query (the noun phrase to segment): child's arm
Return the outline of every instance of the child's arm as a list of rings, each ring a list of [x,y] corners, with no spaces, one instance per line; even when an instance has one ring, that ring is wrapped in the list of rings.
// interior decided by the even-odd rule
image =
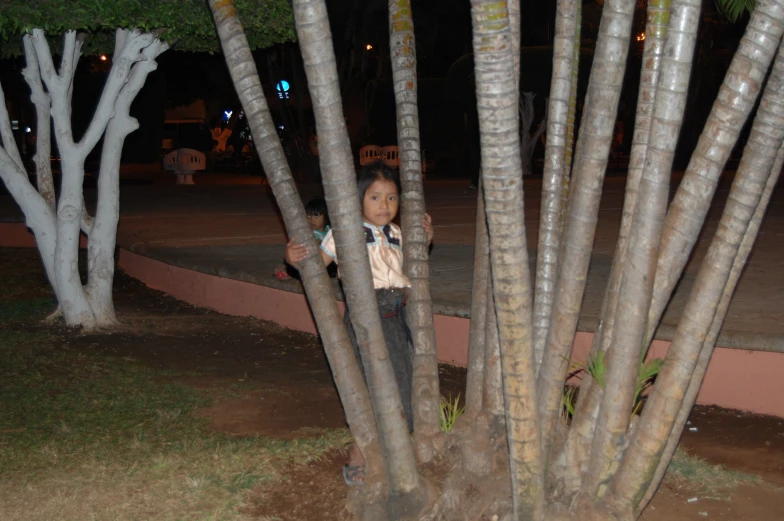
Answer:
[[[285,251],[285,260],[291,265],[299,269],[299,263],[304,260],[308,253],[305,244],[296,244],[296,238],[292,237],[290,241],[287,243]],[[319,250],[320,253],[325,266],[327,266],[334,261],[327,253],[322,250]]]
[[[423,227],[427,235],[428,239],[428,245],[432,244],[434,236],[434,229],[433,229],[431,216],[425,212]]]

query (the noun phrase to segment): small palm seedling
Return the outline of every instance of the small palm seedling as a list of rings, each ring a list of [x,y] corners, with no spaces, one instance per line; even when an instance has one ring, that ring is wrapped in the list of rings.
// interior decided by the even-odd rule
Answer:
[[[635,406],[632,415],[633,416],[639,412],[643,402],[641,398],[641,393],[651,386],[659,373],[663,363],[663,359],[659,358],[651,359],[641,365],[640,373],[638,379],[635,391]]]
[[[631,416],[636,415],[642,406],[643,401],[640,395],[652,385],[656,377],[660,371],[663,363],[663,359],[657,358],[640,363],[640,369],[635,391],[634,401],[635,405]],[[604,354],[601,352],[589,360],[584,370],[593,377],[603,390],[604,387],[606,368],[606,362],[604,358]]]
[[[460,407],[460,395],[459,392],[457,396],[453,401],[451,397],[447,398],[441,395],[440,412],[440,427],[443,432],[448,433],[453,429],[455,422],[465,411],[465,407]]]
[[[663,359],[657,358],[640,364],[640,370],[635,390],[633,416],[639,413],[643,403],[642,393],[653,384],[662,367]],[[572,362],[570,378],[582,372],[589,374],[599,385],[603,390],[606,376],[606,361],[603,353],[599,352],[598,354],[590,358],[586,364]],[[566,385],[561,398],[561,406],[562,416],[568,420],[574,415],[575,407],[575,400],[578,388]]]
[[[563,393],[561,399],[561,406],[562,416],[567,420],[573,417],[575,410],[575,396],[577,391],[577,387],[567,385],[564,388]]]

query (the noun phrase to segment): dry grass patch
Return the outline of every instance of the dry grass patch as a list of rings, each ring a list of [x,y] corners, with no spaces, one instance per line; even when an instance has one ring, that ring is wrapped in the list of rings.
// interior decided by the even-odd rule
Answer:
[[[727,492],[733,491],[741,484],[757,484],[762,483],[762,479],[758,476],[731,470],[721,465],[713,465],[679,447],[668,468],[665,480],[674,490],[685,489],[706,499],[729,499]]]
[[[65,347],[54,348],[46,335],[33,335],[0,330],[0,374],[5,375],[0,394],[0,515],[4,521],[73,520],[249,520],[246,502],[249,491],[261,483],[278,481],[284,468],[292,463],[305,464],[347,444],[351,437],[345,429],[320,431],[307,438],[288,441],[266,438],[232,438],[211,432],[203,421],[195,418],[192,411],[209,403],[206,393],[172,382],[179,374],[147,368],[131,360],[74,352]]]

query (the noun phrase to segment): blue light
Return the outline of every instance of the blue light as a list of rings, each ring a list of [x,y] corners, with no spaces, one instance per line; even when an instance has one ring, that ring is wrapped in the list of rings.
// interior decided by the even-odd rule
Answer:
[[[278,93],[278,97],[281,99],[289,99],[289,91],[288,93],[290,87],[289,83],[285,80],[280,80],[276,85],[276,89]]]

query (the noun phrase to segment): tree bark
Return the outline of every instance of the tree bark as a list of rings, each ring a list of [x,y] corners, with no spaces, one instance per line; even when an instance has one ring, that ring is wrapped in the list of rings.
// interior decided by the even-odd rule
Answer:
[[[758,97],[784,30],[784,2],[777,0],[766,0],[758,2],[734,57],[683,178],[667,214],[656,273],[653,297],[648,319],[646,346],[651,339],[701,230],[723,168]]]
[[[488,311],[488,288],[490,284],[489,259],[489,242],[482,184],[480,178],[477,194],[477,208],[473,273],[473,279],[469,333],[469,345],[466,384],[466,401],[465,416],[467,421],[471,421],[479,415],[483,408],[483,395],[485,364],[486,336],[486,326]]]
[[[36,151],[34,157],[34,162],[36,166],[37,186],[38,191],[49,204],[54,208],[56,203],[54,184],[51,169],[51,98],[43,89],[38,62],[35,50],[32,44],[31,35],[27,34],[23,38],[23,42],[27,64],[22,73],[31,90],[31,99],[36,109]]]
[[[593,338],[589,359],[595,358],[599,352],[606,353],[610,344],[617,305],[621,274],[625,259],[626,247],[637,197],[637,193],[647,153],[652,115],[669,17],[670,0],[655,0],[648,3],[648,16],[635,127],[620,230],[610,275],[602,304],[599,327]],[[561,459],[568,462],[567,478],[571,490],[578,489],[580,476],[585,470],[590,455],[595,423],[597,419],[603,391],[590,377],[582,380],[580,387],[580,396]]]
[[[569,100],[566,141],[566,147],[565,164],[562,187],[561,221],[562,235],[566,220],[567,206],[574,152],[576,115],[577,111],[577,93],[579,78],[579,67],[581,48],[582,1],[577,1],[576,29],[575,34],[574,58],[572,70],[572,76],[571,91]]]
[[[112,287],[115,264],[115,252],[117,228],[119,221],[119,174],[122,149],[126,137],[140,126],[138,121],[130,116],[131,104],[143,86],[149,73],[157,69],[156,58],[169,47],[157,38],[142,51],[143,59],[134,66],[130,73],[126,84],[119,93],[114,107],[115,115],[108,123],[104,137],[98,181],[98,194],[95,218],[88,240],[88,283],[86,289],[89,304],[93,312],[97,328],[111,328],[117,324],[112,295]],[[115,60],[122,51],[121,43],[127,40],[131,35],[130,30],[118,29],[115,51]]]
[[[429,462],[443,446],[443,436],[440,429],[440,397],[436,348],[429,275],[428,239],[423,227],[425,216],[425,201],[422,180],[422,169],[417,90],[416,49],[410,0],[389,0],[390,51],[396,107],[397,134],[400,160],[401,196],[402,203],[401,222],[404,235],[403,248],[405,274],[413,284],[408,293],[406,312],[414,343],[412,394],[415,438],[417,454],[420,461]]]
[[[551,444],[552,435],[560,410],[559,406],[585,288],[598,215],[601,193],[622,85],[635,2],[631,0],[612,0],[604,6],[597,45],[579,137],[570,197],[570,205],[555,290],[555,300],[547,336],[546,347],[538,381],[539,399],[538,408],[542,416],[542,440],[547,444]]]
[[[553,64],[548,113],[543,179],[538,238],[533,321],[535,353],[538,374],[541,365],[554,299],[554,291],[565,211],[565,201],[573,147],[580,45],[581,2],[574,0],[558,0],[556,7],[556,13]]]
[[[58,298],[67,326],[82,326],[89,330],[95,327],[95,321],[81,283],[78,268],[78,256],[81,213],[83,205],[82,188],[84,173],[83,165],[86,154],[81,155],[81,147],[76,147],[71,133],[70,104],[73,76],[81,52],[82,40],[77,38],[75,31],[68,31],[64,37],[60,74],[56,72],[43,30],[33,29],[32,41],[38,60],[42,79],[52,99],[52,116],[61,157],[62,170],[61,191],[56,210],[56,241],[54,251],[54,266],[55,284],[58,288]]]
[[[369,395],[331,288],[330,282],[284,154],[263,92],[250,48],[233,4],[224,0],[210,0],[209,4],[230,74],[247,117],[258,153],[281,211],[288,234],[308,246],[309,256],[302,262],[300,271],[305,291],[315,319],[352,434],[366,459],[369,475],[381,472],[383,467],[376,428]]]
[[[10,194],[17,203],[25,216],[25,223],[33,232],[47,277],[59,302],[59,289],[56,283],[54,264],[54,252],[56,241],[56,231],[55,227],[56,219],[54,209],[30,183],[26,171],[20,167],[8,152],[7,148],[16,146],[13,136],[9,138],[3,133],[3,146],[0,150],[0,176]],[[6,124],[10,126],[3,90],[0,85],[0,128]]]
[[[390,485],[393,506],[408,512],[415,512],[424,505],[424,492],[416,465],[415,455],[404,416],[397,384],[390,361],[382,332],[369,263],[350,145],[343,115],[332,38],[324,0],[295,0],[293,6],[296,27],[314,110],[319,138],[321,164],[326,198],[330,212],[347,305],[350,310],[376,418],[380,441]]]
[[[484,367],[484,389],[483,396],[484,412],[495,418],[501,418],[502,422],[505,414],[505,405],[503,389],[503,381],[502,358],[497,316],[494,299],[492,281],[490,276],[487,287],[486,306],[485,354]]]
[[[639,183],[639,192],[646,194],[636,202],[630,227],[635,231],[629,238],[622,267],[611,346],[605,359],[607,364],[606,383],[595,431],[590,463],[583,490],[602,498],[617,468],[624,450],[629,421],[635,406],[635,393],[641,360],[644,355],[643,341],[653,284],[658,248],[667,205],[669,182],[675,149],[682,124],[700,16],[701,0],[675,0],[672,5],[660,76],[656,91],[645,163]]]
[[[629,453],[624,459],[613,483],[614,495],[620,499],[631,501],[635,509],[647,490],[669,438],[673,435],[673,427],[684,402],[685,394],[693,377],[701,351],[708,340],[736,259],[744,255],[739,250],[759,205],[784,139],[784,47],[780,47],[773,71],[769,79],[723,213],[715,234],[698,274],[656,384],[646,404],[640,423],[632,436]],[[753,242],[755,235],[746,240]]]
[[[65,34],[59,73],[55,69],[48,43],[42,29],[34,29],[23,40],[27,61],[23,74],[32,92],[31,98],[37,109],[39,138],[36,159],[38,193],[28,184],[25,172],[20,168],[23,179],[16,175],[11,183],[20,185],[12,190],[35,234],[44,265],[58,299],[59,307],[68,325],[92,329],[102,321],[100,314],[103,310],[111,308],[111,275],[113,271],[113,243],[109,269],[104,265],[100,271],[109,275],[102,284],[103,304],[96,314],[81,283],[78,268],[79,234],[81,230],[90,235],[95,222],[86,212],[82,195],[83,167],[85,158],[101,137],[114,114],[119,93],[126,83],[135,63],[141,59],[141,51],[153,43],[154,35],[135,33],[129,38],[118,40],[114,63],[90,125],[79,143],[74,143],[71,128],[71,103],[74,73],[79,59],[83,37],[70,30]],[[49,114],[54,123],[62,159],[63,177],[60,199],[56,202],[49,161]],[[110,223],[104,227],[105,235],[113,238],[116,233],[116,220],[114,226]],[[105,325],[115,323],[112,310]]]
[[[749,256],[760,227],[772,193],[784,165],[784,147],[780,148],[760,200],[736,256],[716,314],[707,337],[701,349],[697,364],[668,440],[651,481],[644,496],[636,508],[637,515],[643,511],[658,488],[664,476],[677,447],[690,413],[695,403],[711,358],[719,332],[726,316],[732,296]]]
[[[580,2],[576,0],[558,0],[556,7],[555,34],[553,46],[553,70],[550,91],[544,166],[538,240],[533,321],[533,331],[537,368],[541,365],[554,298],[554,292],[561,238],[564,177],[569,167],[566,161],[567,150],[570,146],[568,135],[569,119],[572,107],[572,84],[576,79],[573,73],[575,66],[575,57],[579,55],[579,41],[576,37],[579,26],[577,15]]]
[[[522,181],[519,144],[518,98],[512,33],[506,4],[485,0],[472,0],[473,41],[482,156],[482,174],[491,250],[492,276],[501,345],[506,420],[512,479],[512,493],[515,519],[543,519],[544,511],[543,466],[536,407],[535,367],[531,328],[532,296],[524,223]]]

